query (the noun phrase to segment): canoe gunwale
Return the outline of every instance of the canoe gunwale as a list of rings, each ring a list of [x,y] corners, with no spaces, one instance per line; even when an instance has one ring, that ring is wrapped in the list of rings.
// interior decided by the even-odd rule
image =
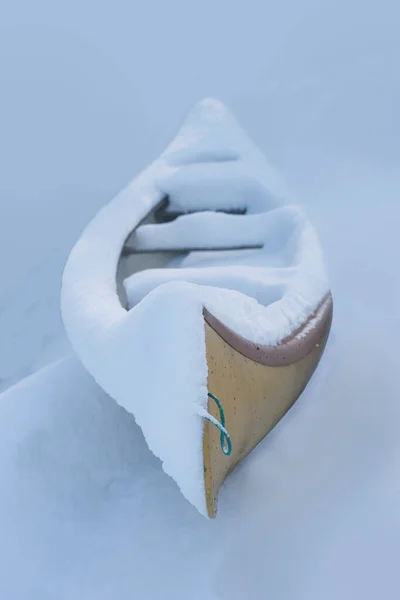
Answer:
[[[203,312],[204,320],[228,345],[247,358],[262,365],[275,367],[286,366],[297,362],[312,352],[324,336],[330,329],[333,316],[333,305],[332,296],[329,291],[324,297],[314,312],[298,329],[275,346],[257,344],[244,338],[228,327],[213,315],[204,307]]]

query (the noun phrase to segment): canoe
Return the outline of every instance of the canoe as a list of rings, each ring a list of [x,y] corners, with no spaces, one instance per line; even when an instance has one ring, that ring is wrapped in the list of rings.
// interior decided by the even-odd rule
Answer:
[[[64,271],[61,298],[62,317],[73,348],[94,379],[116,401],[134,415],[151,450],[161,459],[165,471],[175,479],[185,497],[206,517],[216,517],[218,493],[227,476],[271,430],[297,400],[308,383],[324,351],[332,321],[332,300],[318,237],[302,210],[293,203],[282,181],[224,106],[213,100],[205,100],[194,108],[173,142],[162,155],[95,216],[72,249]]]

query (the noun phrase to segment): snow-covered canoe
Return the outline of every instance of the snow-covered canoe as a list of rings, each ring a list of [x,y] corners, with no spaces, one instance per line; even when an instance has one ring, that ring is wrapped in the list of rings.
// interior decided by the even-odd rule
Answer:
[[[215,517],[218,491],[228,473],[250,452],[287,411],[305,387],[320,360],[329,332],[332,315],[332,300],[316,233],[300,209],[289,204],[286,190],[259,150],[255,147],[224,106],[213,100],[205,100],[195,107],[168,149],[91,221],[72,250],[64,272],[62,291],[62,313],[68,336],[82,363],[106,392],[135,416],[151,450],[162,460],[164,470],[175,479],[184,495],[205,515]],[[182,254],[167,267],[142,270],[126,278],[121,291],[117,283],[127,246],[137,252],[161,251],[167,255],[172,248]],[[168,223],[144,225],[143,220],[163,203]]]

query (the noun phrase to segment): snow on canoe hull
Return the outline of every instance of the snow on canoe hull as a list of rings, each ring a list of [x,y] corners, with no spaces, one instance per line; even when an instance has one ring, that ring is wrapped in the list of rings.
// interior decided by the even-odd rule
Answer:
[[[251,450],[253,441],[243,444],[243,435],[257,443],[297,398],[319,360],[321,344],[312,354],[308,340],[317,335],[322,321],[317,311],[330,289],[318,236],[302,210],[292,203],[284,185],[264,157],[222,104],[206,99],[193,109],[170,146],[92,219],[70,253],[63,275],[61,310],[68,337],[81,362],[104,391],[135,417],[152,452],[161,459],[165,472],[175,480],[186,498],[205,516],[212,516],[216,508],[208,507],[204,476],[204,421],[211,422],[218,436],[227,468]],[[220,385],[209,381],[209,326],[219,335],[222,356],[227,343],[239,356],[233,372],[239,372],[240,361],[259,371],[259,392],[244,392],[252,377],[243,373],[242,412],[236,421],[242,437],[233,432],[235,448],[231,448],[222,407],[218,419],[210,412],[209,393],[222,395],[222,404],[235,401],[235,394],[227,401],[226,363],[219,370]],[[182,253],[177,263],[132,274],[119,287],[120,265],[132,237],[134,252],[175,251]],[[144,224],[148,216],[167,202],[172,218],[157,224]],[[280,405],[274,418],[270,413],[272,380],[280,373]],[[265,407],[261,419],[245,424],[246,411],[253,413],[253,401]],[[224,474],[215,476],[215,490],[221,484]],[[288,382],[293,370],[293,384],[289,391]]]

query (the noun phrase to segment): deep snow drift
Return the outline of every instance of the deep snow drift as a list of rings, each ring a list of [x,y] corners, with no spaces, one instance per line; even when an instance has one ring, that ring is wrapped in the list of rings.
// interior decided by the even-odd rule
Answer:
[[[380,340],[380,324],[371,322],[367,332],[362,319],[355,319],[345,332],[339,322],[316,377],[305,395],[268,437],[230,477],[221,491],[219,516],[215,521],[207,521],[186,501],[150,451],[132,417],[105,395],[74,359],[67,359],[45,369],[2,395],[0,407],[0,470],[2,481],[0,504],[3,555],[0,567],[1,585],[9,598],[100,598],[110,600],[118,593],[122,597],[156,598],[173,597],[242,599],[243,589],[253,598],[265,598],[265,588],[276,598],[296,598],[301,588],[306,598],[371,597],[382,592],[387,599],[397,581],[397,557],[400,547],[396,533],[398,509],[398,385],[390,355],[370,346],[371,335]],[[377,376],[380,382],[379,398],[374,390]]]
[[[126,0],[105,4],[74,0],[63,4],[40,1],[11,3],[2,12],[0,37],[2,76],[0,156],[2,161],[0,238],[2,289],[0,330],[1,372],[4,387],[62,352],[62,331],[57,309],[62,267],[74,241],[94,213],[160,152],[191,104],[207,93],[221,97],[294,186],[321,239],[335,296],[335,320],[326,355],[310,388],[276,429],[229,479],[221,492],[219,517],[214,523],[203,519],[185,499],[149,450],[133,418],[100,391],[74,360],[52,366],[0,396],[0,597],[9,600],[85,600],[144,599],[227,600],[275,598],[279,600],[398,599],[400,538],[398,333],[400,329],[398,255],[400,128],[398,116],[400,85],[397,0],[367,2],[359,0],[262,2],[254,0],[237,5],[207,0],[197,6],[176,0],[156,6],[151,2],[138,6]]]

